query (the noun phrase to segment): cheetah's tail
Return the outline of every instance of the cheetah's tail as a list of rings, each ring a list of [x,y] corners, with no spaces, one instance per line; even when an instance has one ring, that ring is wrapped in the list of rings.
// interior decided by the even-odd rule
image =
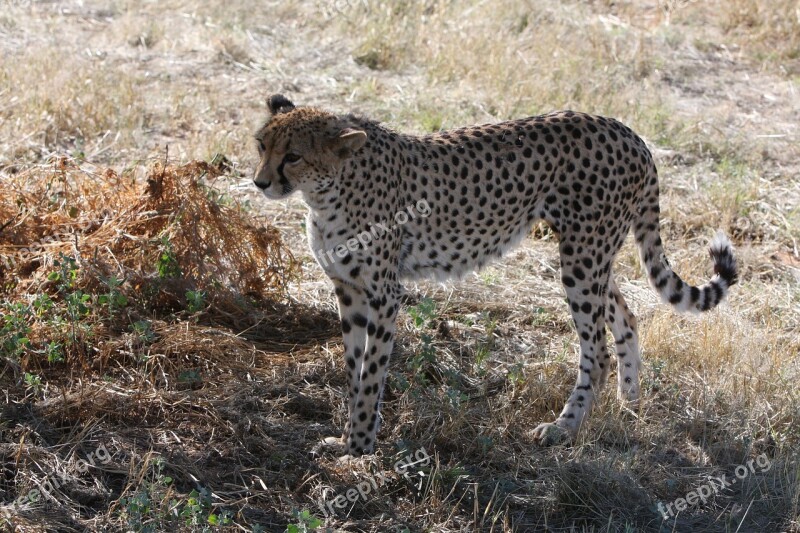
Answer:
[[[738,269],[730,240],[722,231],[718,231],[708,247],[713,262],[715,275],[709,282],[697,287],[687,284],[673,271],[666,258],[656,224],[639,223],[635,229],[635,235],[641,258],[650,282],[665,303],[672,305],[676,311],[704,312],[714,308],[725,298],[730,287],[738,281]]]

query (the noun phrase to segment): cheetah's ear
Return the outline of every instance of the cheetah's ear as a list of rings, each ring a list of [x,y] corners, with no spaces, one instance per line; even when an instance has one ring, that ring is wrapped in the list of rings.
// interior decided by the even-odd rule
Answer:
[[[271,114],[275,115],[288,112],[295,109],[295,105],[289,100],[281,94],[274,94],[268,97],[267,102],[268,108]]]
[[[329,148],[338,156],[343,159],[350,157],[362,147],[363,147],[367,140],[367,136],[365,132],[361,130],[350,128],[345,128],[340,131],[338,135],[329,141]]]

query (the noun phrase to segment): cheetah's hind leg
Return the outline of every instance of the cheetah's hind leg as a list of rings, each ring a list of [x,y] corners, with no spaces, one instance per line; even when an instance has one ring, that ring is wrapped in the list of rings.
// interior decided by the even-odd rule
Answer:
[[[541,424],[533,430],[532,436],[538,444],[545,446],[572,439],[576,436],[585,418],[591,410],[608,374],[609,359],[605,331],[605,319],[609,278],[608,258],[603,259],[603,243],[596,243],[594,247],[583,246],[584,252],[580,255],[575,254],[573,242],[577,240],[563,233],[560,244],[560,254],[562,278],[569,306],[579,339],[580,349],[578,356],[578,374],[574,388],[556,421]]]
[[[640,397],[639,372],[641,361],[638,339],[636,318],[628,307],[611,274],[609,280],[606,310],[606,321],[613,335],[618,363],[618,398],[631,408],[636,408]]]

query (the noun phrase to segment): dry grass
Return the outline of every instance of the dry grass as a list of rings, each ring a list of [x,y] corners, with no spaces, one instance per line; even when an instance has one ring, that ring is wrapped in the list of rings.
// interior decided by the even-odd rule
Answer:
[[[776,62],[785,63],[784,68],[796,74],[800,73],[800,8],[797,3],[790,0],[781,0],[777,2],[734,0],[726,5],[723,29],[735,36],[745,49],[746,53],[765,65]]]
[[[556,109],[571,108],[624,117],[629,122],[644,111],[660,105],[658,92],[650,89],[655,57],[652,38],[613,18],[591,15],[588,8],[578,5],[564,5],[515,1],[505,3],[502,10],[490,2],[470,2],[466,10],[463,3],[451,1],[372,4],[367,11],[354,4],[353,19],[342,20],[342,24],[354,24],[361,30],[355,60],[378,70],[423,67],[427,76],[425,82],[431,89],[429,98],[436,100],[439,92],[447,92],[445,99],[475,99],[475,90],[483,102],[480,119],[538,114]],[[463,117],[447,115],[441,126],[450,127],[462,123]],[[586,78],[582,73],[593,70],[603,74]],[[570,42],[569,51],[561,45]]]
[[[12,531],[285,530],[303,509],[323,519],[319,504],[381,473],[387,484],[327,519],[324,527],[342,531],[800,531],[798,380],[800,372],[800,197],[797,2],[788,0],[502,2],[445,0],[227,3],[220,6],[181,0],[140,4],[98,0],[89,2],[9,2],[0,13],[0,308],[3,404],[0,422],[0,524]],[[575,445],[540,450],[526,436],[539,421],[554,418],[573,384],[576,337],[563,300],[553,236],[539,230],[503,262],[461,283],[411,285],[406,308],[424,317],[419,325],[404,311],[390,377],[377,455],[349,464],[307,454],[319,439],[344,426],[341,347],[331,289],[305,249],[301,202],[268,203],[252,194],[248,176],[256,157],[250,137],[264,115],[263,97],[279,90],[301,103],[368,114],[405,130],[421,132],[569,107],[618,117],[649,138],[660,165],[664,235],[671,264],[690,282],[708,278],[706,240],[717,226],[733,235],[743,275],[726,305],[703,317],[680,317],[660,305],[641,274],[632,242],[624,247],[615,270],[620,286],[641,322],[644,402],[636,414],[622,409],[608,390]],[[772,465],[666,521],[658,508],[761,455]],[[405,479],[392,468],[397,458],[422,447],[433,456],[423,484]],[[60,484],[39,501],[15,508],[9,503],[54,480]],[[109,458],[82,472],[80,464],[103,444]]]
[[[70,149],[74,154],[83,153],[93,160],[113,141],[128,143],[133,133],[148,127],[147,118],[136,91],[136,80],[130,77],[107,71],[88,77],[80,73],[93,69],[92,59],[77,58],[57,47],[38,48],[34,50],[24,50],[15,56],[15,61],[4,61],[0,69],[0,85],[7,88],[3,95],[6,104],[0,112],[3,119],[0,125],[0,135],[9,141],[0,162],[7,164],[18,164],[40,160],[54,150]],[[20,135],[20,126],[28,128]]]

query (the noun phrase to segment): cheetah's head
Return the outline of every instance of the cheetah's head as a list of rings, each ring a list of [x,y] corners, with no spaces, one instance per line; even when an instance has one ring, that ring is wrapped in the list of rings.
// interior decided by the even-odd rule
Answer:
[[[270,117],[257,133],[256,138],[260,159],[254,178],[255,183],[267,197],[273,199],[284,198],[296,190],[307,193],[320,193],[330,188],[340,173],[343,163],[364,145],[367,139],[366,132],[355,128],[344,118],[314,108],[298,107],[282,95],[276,94],[269,97],[267,101]]]

